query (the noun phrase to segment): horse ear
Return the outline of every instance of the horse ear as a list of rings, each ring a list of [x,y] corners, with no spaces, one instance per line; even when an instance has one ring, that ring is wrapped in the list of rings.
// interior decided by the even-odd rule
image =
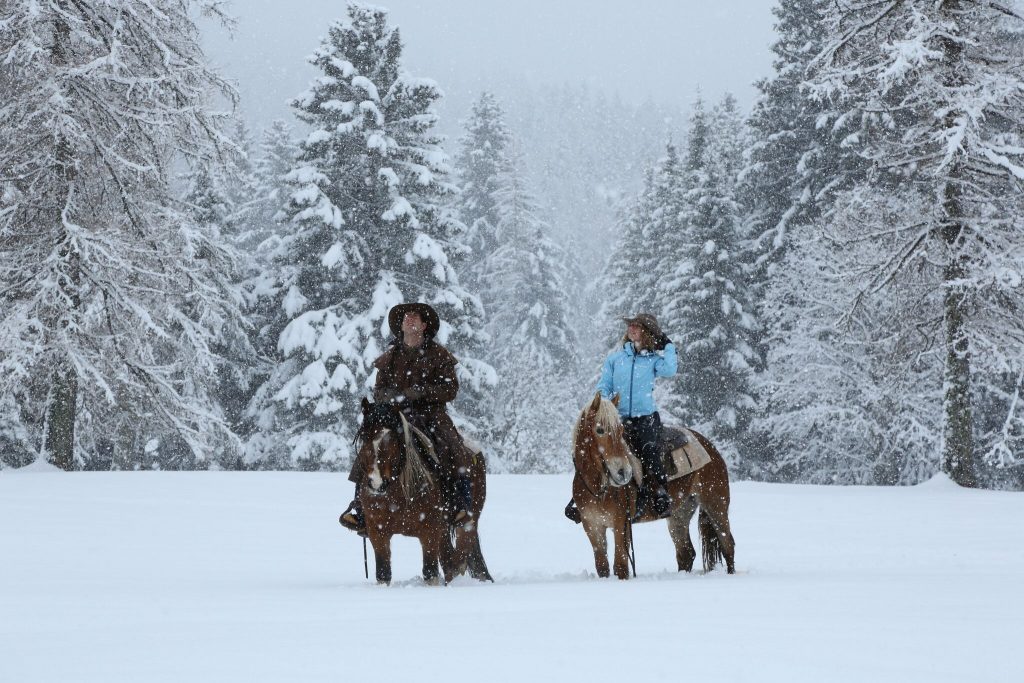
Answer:
[[[364,414],[369,410],[371,404],[365,396],[363,396],[361,402],[361,409]]]
[[[620,394],[616,393],[617,394],[614,394],[611,400],[612,404],[616,407],[618,407],[620,403],[621,398]]]
[[[599,409],[602,397],[600,392],[597,392],[592,402],[589,407],[590,412],[595,412]]]

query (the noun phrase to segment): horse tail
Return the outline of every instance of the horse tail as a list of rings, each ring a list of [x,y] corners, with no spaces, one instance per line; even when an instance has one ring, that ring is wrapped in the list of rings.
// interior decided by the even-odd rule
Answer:
[[[698,522],[698,526],[701,539],[703,563],[706,572],[712,571],[716,564],[724,559],[723,549],[717,532],[710,516],[701,508],[699,513]]]

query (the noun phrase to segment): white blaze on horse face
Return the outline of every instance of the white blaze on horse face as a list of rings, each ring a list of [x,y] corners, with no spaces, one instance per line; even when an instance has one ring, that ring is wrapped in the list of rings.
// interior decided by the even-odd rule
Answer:
[[[381,474],[378,462],[377,456],[381,442],[386,438],[389,432],[385,430],[378,438],[373,441],[373,451],[374,453],[373,466],[367,477],[367,483],[371,492],[378,493],[383,485],[383,478]]]

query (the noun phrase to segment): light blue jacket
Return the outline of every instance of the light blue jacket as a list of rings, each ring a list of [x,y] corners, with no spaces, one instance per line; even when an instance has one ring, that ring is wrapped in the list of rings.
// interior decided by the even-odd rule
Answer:
[[[611,399],[614,394],[619,394],[620,398],[618,409],[623,418],[649,415],[656,411],[653,395],[655,377],[671,377],[677,373],[677,357],[674,345],[670,343],[661,352],[643,351],[636,353],[632,342],[626,342],[621,349],[611,354],[604,363],[602,374],[597,387],[605,398]]]

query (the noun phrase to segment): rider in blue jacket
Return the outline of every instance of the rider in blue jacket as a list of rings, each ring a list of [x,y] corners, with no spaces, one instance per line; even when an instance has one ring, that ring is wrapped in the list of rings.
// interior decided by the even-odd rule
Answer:
[[[623,319],[627,327],[621,346],[606,359],[597,388],[605,398],[611,399],[617,393],[620,397],[618,408],[623,423],[625,439],[633,452],[640,460],[650,477],[644,477],[645,490],[641,491],[640,508],[646,503],[652,504],[659,517],[668,517],[670,513],[670,500],[666,491],[667,479],[657,446],[661,440],[662,424],[652,396],[656,377],[671,377],[677,373],[677,359],[675,346],[661,330],[655,317],[649,314],[640,314],[634,317]],[[574,521],[579,521],[579,513],[571,500],[565,514]]]

